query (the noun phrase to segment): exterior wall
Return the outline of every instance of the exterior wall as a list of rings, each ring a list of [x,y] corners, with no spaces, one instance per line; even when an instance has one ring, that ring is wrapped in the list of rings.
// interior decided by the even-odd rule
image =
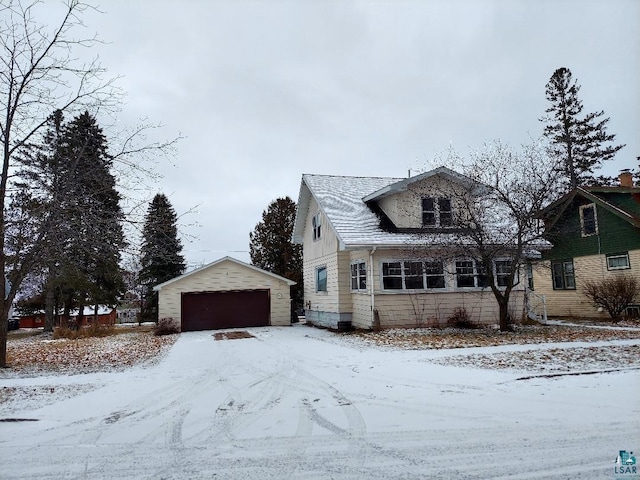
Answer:
[[[628,251],[631,269],[607,271],[606,255],[591,255],[573,258],[576,286],[576,290],[554,290],[550,265],[550,261],[541,261],[534,269],[534,286],[536,294],[546,296],[547,312],[549,317],[562,317],[608,319],[609,315],[605,312],[599,312],[582,293],[581,289],[585,281],[590,280],[596,281],[620,275],[630,275],[636,277],[640,282],[640,249]],[[635,303],[640,303],[640,298],[636,298]]]
[[[450,181],[439,176],[434,176],[409,185],[407,191],[401,192],[382,199],[377,203],[397,228],[422,228],[422,204],[421,199],[425,197],[450,197],[452,204],[452,210],[459,213],[467,202],[462,198],[466,198],[467,192],[460,186]]]
[[[567,210],[561,219],[554,225],[549,234],[549,239],[553,244],[553,248],[544,254],[544,258],[549,260],[579,257],[601,254],[613,253],[640,249],[640,236],[637,228],[628,222],[613,214],[604,208],[596,204],[596,214],[598,229],[598,234],[584,237],[582,235],[579,210],[579,206],[592,203],[578,197]]]
[[[338,240],[326,217],[321,213],[322,222],[321,235],[319,239],[313,240],[312,217],[320,211],[317,202],[312,198],[310,203],[309,212],[305,224],[303,244],[304,284],[304,297],[305,317],[307,321],[317,325],[333,328],[337,328],[338,321],[351,321],[351,298],[348,281],[349,257],[348,252],[338,250]],[[318,267],[327,267],[327,292],[316,292],[316,271]]]
[[[290,325],[291,319],[291,307],[290,288],[287,283],[271,276],[241,265],[230,260],[226,260],[194,273],[182,279],[164,286],[159,293],[159,318],[171,317],[181,322],[181,293],[264,289],[270,289],[270,325]]]

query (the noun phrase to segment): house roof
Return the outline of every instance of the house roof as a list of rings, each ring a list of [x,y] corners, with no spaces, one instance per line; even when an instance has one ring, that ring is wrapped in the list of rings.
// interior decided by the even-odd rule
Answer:
[[[379,247],[383,248],[422,247],[429,244],[460,243],[460,235],[455,233],[394,232],[382,229],[380,217],[365,203],[403,190],[411,183],[437,175],[443,175],[459,183],[463,182],[470,187],[480,186],[466,177],[445,167],[439,168],[408,179],[383,177],[355,177],[305,174],[302,178],[294,227],[293,242],[301,245],[303,241],[305,222],[308,216],[312,198],[316,200],[319,208],[335,233],[341,250],[349,249]]]
[[[245,267],[287,283],[290,286],[295,285],[295,282],[273,273],[259,268],[231,257],[226,256],[204,266],[162,283],[153,287],[153,291],[160,291],[163,287],[182,280],[185,278],[207,269],[211,268],[224,262],[229,261],[241,266]]]
[[[542,216],[551,218],[551,222],[548,227],[553,226],[575,197],[579,196],[589,200],[599,205],[619,217],[627,221],[636,227],[640,228],[640,188],[634,187],[577,187],[560,198],[545,208],[542,212]]]

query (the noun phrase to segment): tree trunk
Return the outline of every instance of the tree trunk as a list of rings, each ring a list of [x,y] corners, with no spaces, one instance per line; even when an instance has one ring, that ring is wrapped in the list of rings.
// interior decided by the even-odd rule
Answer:
[[[507,331],[513,331],[510,320],[508,310],[508,300],[501,299],[499,302],[499,321],[500,331],[504,332]]]
[[[45,305],[45,317],[44,332],[53,332],[55,320],[55,316],[54,311],[55,295],[54,288],[51,282],[47,282],[46,288]]]

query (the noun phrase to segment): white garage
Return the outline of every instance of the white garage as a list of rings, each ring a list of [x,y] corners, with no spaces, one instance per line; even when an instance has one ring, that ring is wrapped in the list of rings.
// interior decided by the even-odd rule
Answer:
[[[159,296],[159,318],[173,318],[180,322],[182,331],[205,330],[275,325],[289,325],[291,321],[291,307],[290,288],[295,282],[230,257],[225,257],[210,264],[154,287]]]

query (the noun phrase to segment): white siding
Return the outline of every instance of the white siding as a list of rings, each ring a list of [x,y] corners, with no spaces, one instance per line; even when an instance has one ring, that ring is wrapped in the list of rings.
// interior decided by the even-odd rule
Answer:
[[[270,290],[270,325],[290,325],[290,311],[291,305],[289,285],[284,281],[230,260],[226,260],[210,266],[162,287],[159,293],[159,318],[171,317],[179,321],[181,320],[181,293],[266,289]]]

